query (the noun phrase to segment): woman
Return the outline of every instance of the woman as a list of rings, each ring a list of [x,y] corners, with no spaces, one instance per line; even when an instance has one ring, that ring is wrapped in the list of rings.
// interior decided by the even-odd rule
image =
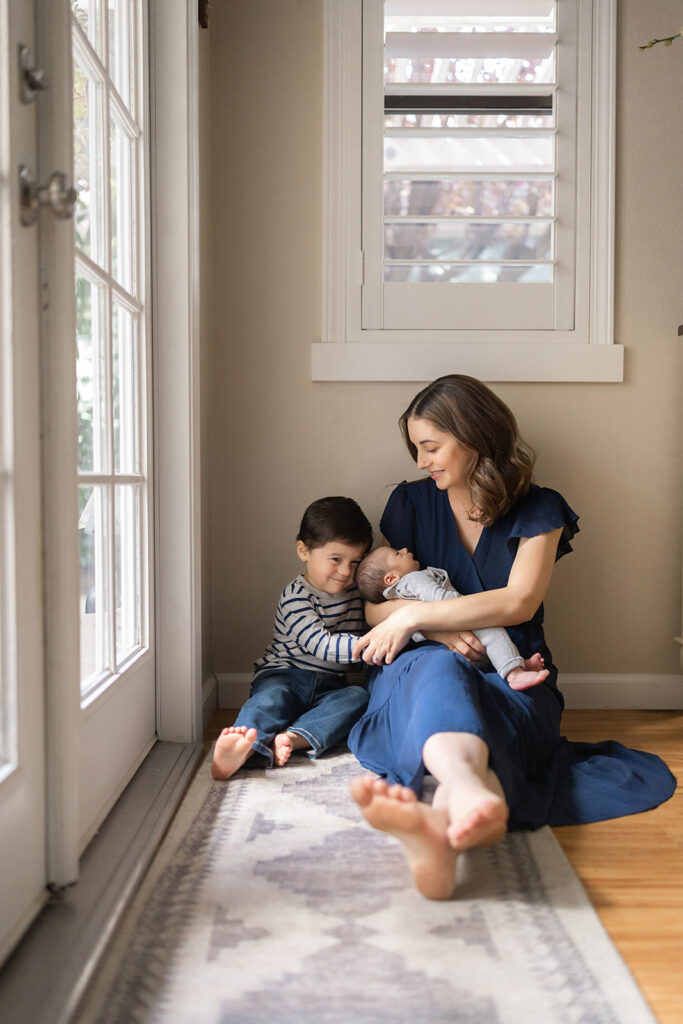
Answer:
[[[448,898],[454,889],[456,854],[470,847],[495,843],[511,828],[531,828],[600,820],[644,810],[669,799],[677,783],[664,763],[654,755],[630,750],[615,742],[573,745],[559,736],[563,699],[556,686],[557,672],[543,635],[543,602],[555,561],[570,551],[578,517],[557,492],[532,485],[533,451],[520,439],[512,412],[483,383],[463,375],[448,375],[433,382],[416,396],[399,421],[403,435],[418,468],[429,473],[426,479],[399,485],[390,497],[380,527],[391,547],[408,547],[422,565],[443,568],[463,597],[444,602],[395,601],[366,605],[366,617],[373,628],[355,644],[354,654],[373,666],[369,672],[370,701],[366,712],[350,733],[349,746],[363,765],[384,777],[355,779],[351,792],[370,824],[401,839],[419,892],[431,898]],[[548,680],[528,691],[515,691],[483,664],[484,649],[471,630],[488,626],[504,626],[525,659],[539,652],[550,670]],[[438,783],[431,806],[417,800],[426,770]],[[415,645],[409,639],[418,630],[430,639]]]

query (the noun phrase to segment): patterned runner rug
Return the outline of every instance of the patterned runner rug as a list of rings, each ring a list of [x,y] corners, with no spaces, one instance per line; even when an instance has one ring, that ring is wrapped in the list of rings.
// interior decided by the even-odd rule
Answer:
[[[495,847],[468,852],[460,858],[457,895],[447,903],[431,902],[416,894],[398,842],[367,827],[349,794],[349,780],[363,769],[345,752],[312,761],[297,755],[283,770],[242,770],[228,783],[212,782],[207,761],[198,773],[77,1019],[80,1024],[299,1024],[303,1018],[322,1024],[452,1024],[651,1024],[655,1021],[550,830],[512,834]]]

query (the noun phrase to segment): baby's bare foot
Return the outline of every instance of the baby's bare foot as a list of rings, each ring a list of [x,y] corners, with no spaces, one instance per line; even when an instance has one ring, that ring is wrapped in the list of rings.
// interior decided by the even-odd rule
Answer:
[[[521,669],[514,669],[508,674],[507,679],[508,685],[515,690],[525,690],[540,684],[549,676],[549,671],[544,669],[539,671],[528,671]]]
[[[212,775],[214,779],[223,780],[230,778],[246,761],[251,754],[253,745],[257,738],[257,730],[252,728],[234,726],[223,729],[215,745],[212,766]]]
[[[524,660],[524,668],[528,671],[539,671],[543,669],[545,665],[544,659],[540,653],[536,653],[529,658]]]
[[[370,825],[379,830],[390,833],[401,841],[418,891],[428,898],[444,900],[450,898],[455,887],[456,853],[447,840],[447,814],[418,801],[413,791],[400,785],[389,786],[385,781],[366,776],[352,780],[352,794]]]

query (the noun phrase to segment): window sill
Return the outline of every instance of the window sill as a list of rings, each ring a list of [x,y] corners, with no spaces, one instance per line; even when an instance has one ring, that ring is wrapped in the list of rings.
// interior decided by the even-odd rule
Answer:
[[[469,375],[488,382],[623,382],[624,347],[616,344],[511,343],[451,343],[445,342],[391,343],[373,342],[354,343],[315,343],[311,345],[312,381],[429,381],[444,374],[456,372]]]

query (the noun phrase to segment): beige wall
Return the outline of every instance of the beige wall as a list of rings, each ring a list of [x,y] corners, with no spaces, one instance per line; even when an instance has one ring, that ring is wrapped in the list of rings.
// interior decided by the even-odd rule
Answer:
[[[322,4],[317,0],[236,0],[211,5],[210,48],[211,275],[212,279],[210,373],[202,398],[210,407],[210,440],[204,469],[210,481],[210,607],[205,612],[214,672],[247,672],[269,637],[274,606],[281,587],[298,571],[293,542],[306,503],[328,492],[357,497],[375,525],[392,484],[416,473],[396,431],[396,419],[417,389],[418,384],[311,383],[308,345],[321,336]],[[674,636],[680,631],[681,569],[680,367],[682,344],[675,335],[683,317],[681,210],[683,206],[683,42],[641,53],[637,45],[680,28],[680,4],[674,0],[619,0],[619,48],[616,309],[617,339],[627,347],[626,382],[612,385],[493,385],[517,413],[523,433],[540,451],[537,479],[562,491],[582,517],[574,554],[558,565],[547,604],[548,635],[556,661],[565,672],[672,673],[680,670]]]

